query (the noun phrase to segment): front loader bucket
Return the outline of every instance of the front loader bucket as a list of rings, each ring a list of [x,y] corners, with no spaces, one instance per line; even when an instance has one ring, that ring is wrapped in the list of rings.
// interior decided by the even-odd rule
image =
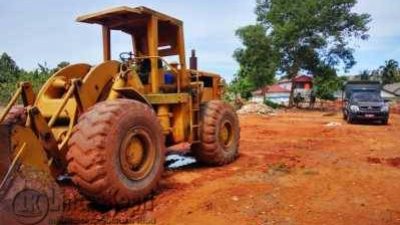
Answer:
[[[0,125],[0,180],[2,181],[4,178],[6,174],[11,163],[10,157],[11,147],[11,139],[10,141],[11,128],[10,126],[2,125]]]
[[[30,128],[17,125],[0,125],[0,219],[2,223],[11,225],[18,224],[56,224],[62,214],[63,200],[63,196],[61,190],[51,174],[48,164],[46,153],[37,137]]]

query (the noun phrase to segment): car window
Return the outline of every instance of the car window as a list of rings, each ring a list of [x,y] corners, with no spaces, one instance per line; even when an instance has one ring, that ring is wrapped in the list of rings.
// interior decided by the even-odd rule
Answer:
[[[378,102],[382,100],[380,96],[375,93],[371,93],[368,92],[364,93],[355,93],[352,98],[354,101],[367,102]]]

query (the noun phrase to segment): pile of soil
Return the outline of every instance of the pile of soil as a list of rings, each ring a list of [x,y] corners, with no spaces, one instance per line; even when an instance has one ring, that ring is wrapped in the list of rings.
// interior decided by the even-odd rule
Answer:
[[[274,113],[275,111],[275,110],[268,106],[264,104],[260,103],[249,103],[245,105],[241,108],[241,109],[237,111],[237,113],[242,115],[245,114],[267,114]]]

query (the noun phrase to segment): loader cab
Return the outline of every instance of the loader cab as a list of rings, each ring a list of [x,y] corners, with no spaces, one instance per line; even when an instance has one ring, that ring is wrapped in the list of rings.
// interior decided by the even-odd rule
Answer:
[[[103,54],[103,60],[106,61],[112,60],[111,53],[112,44],[111,36],[111,32],[116,31],[122,32],[130,36],[131,40],[131,47],[127,49],[127,52],[132,52],[131,56],[138,65],[137,72],[143,85],[147,87],[148,93],[173,92],[180,92],[181,89],[186,89],[189,85],[189,79],[186,66],[184,41],[183,34],[183,22],[177,19],[155,11],[145,7],[138,7],[134,8],[126,7],[118,7],[78,17],[77,21],[92,24],[98,24],[102,26]],[[164,58],[175,58],[178,63],[167,62]]]

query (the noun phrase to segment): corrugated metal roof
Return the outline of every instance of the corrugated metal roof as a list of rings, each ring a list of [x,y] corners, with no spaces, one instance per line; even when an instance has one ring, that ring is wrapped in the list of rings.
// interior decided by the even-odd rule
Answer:
[[[305,75],[299,75],[301,76],[297,76],[295,79],[295,82],[312,82],[313,78],[309,76]]]
[[[389,84],[384,86],[383,89],[388,92],[398,96],[400,96],[400,83],[396,83],[392,84]]]
[[[264,91],[266,94],[269,93],[290,93],[290,90],[289,90],[285,88],[284,88],[278,84],[274,84],[276,85],[273,85],[265,87]],[[261,89],[258,90],[253,92],[253,96],[261,95],[263,90]]]

